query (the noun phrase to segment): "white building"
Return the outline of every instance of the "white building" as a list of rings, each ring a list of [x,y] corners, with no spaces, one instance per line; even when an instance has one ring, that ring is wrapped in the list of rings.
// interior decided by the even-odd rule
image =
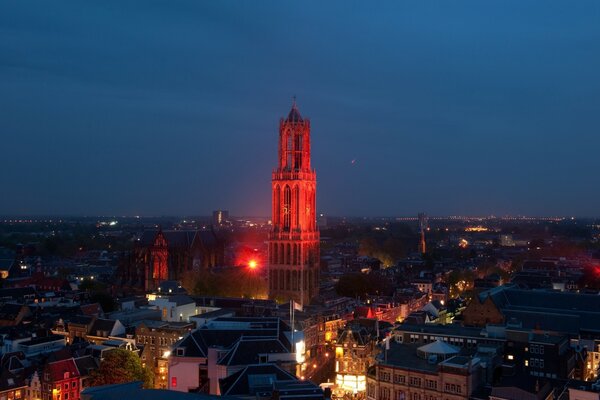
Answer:
[[[171,322],[175,322],[182,321],[189,322],[191,316],[197,315],[196,305],[195,301],[187,295],[175,295],[174,296],[156,297],[150,300],[149,304],[158,308],[161,312],[161,320]]]

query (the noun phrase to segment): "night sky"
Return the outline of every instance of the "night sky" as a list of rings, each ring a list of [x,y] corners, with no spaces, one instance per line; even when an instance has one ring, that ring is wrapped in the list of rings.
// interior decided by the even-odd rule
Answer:
[[[289,111],[293,94],[297,96],[300,113],[312,120],[312,163],[318,175],[318,210],[331,215],[366,216],[416,215],[420,210],[432,215],[600,215],[600,3],[596,1],[396,1],[390,2],[312,1],[45,1],[7,0],[0,3],[0,214],[137,215],[207,215],[214,209],[229,209],[232,215],[268,216],[270,212],[270,171],[275,167],[279,119]]]

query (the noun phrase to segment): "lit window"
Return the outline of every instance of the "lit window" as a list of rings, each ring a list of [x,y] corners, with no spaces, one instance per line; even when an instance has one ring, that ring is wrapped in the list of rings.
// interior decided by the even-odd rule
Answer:
[[[514,356],[513,355],[509,355],[507,356],[508,360],[514,360]]]

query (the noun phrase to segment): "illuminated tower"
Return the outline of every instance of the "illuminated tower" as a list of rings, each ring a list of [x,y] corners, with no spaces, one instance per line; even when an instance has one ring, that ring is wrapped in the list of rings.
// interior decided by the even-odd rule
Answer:
[[[151,269],[151,274],[147,272],[146,277],[148,281],[146,284],[147,289],[151,288],[153,289],[162,281],[169,279],[168,268],[168,243],[161,229],[160,229],[154,240],[150,249],[151,262],[149,266]]]
[[[426,214],[422,213],[418,213],[418,217],[420,234],[419,251],[422,255],[426,253],[426,249],[425,232],[427,230],[428,220]]]
[[[272,228],[269,238],[269,298],[285,301],[292,300],[304,305],[319,294],[319,233],[316,223],[316,174],[310,165],[310,121],[301,117],[294,100],[292,108],[286,119],[281,119],[279,126],[279,147],[278,168],[272,172]]]

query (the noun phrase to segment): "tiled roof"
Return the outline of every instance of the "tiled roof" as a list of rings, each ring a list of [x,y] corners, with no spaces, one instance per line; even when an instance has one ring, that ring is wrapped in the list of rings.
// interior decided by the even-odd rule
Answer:
[[[75,362],[73,358],[68,359],[54,362],[47,363],[44,372],[50,373],[50,379],[52,382],[61,381],[65,378],[65,373],[68,372],[69,374],[69,378],[80,376],[80,375]]]

